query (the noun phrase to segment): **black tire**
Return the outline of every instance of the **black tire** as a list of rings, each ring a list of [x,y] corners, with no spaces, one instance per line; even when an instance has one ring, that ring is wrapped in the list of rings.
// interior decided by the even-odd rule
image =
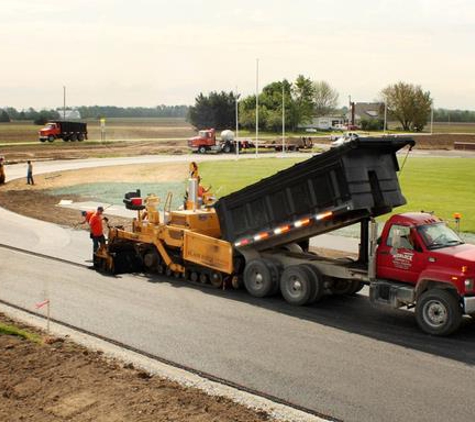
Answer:
[[[44,139],[39,139],[41,143],[47,142],[46,141],[46,139],[42,138]]]
[[[351,295],[354,295],[360,291],[362,290],[365,285],[363,282],[355,280],[351,283],[352,287],[349,293],[347,294]]]
[[[193,271],[191,272],[189,277],[190,281],[195,282],[197,282],[199,278],[199,274],[195,271]]]
[[[69,142],[70,139],[68,137],[64,137],[63,140],[63,142]]]
[[[157,269],[158,264],[159,266],[161,260],[159,255],[157,251],[153,249],[149,249],[143,254],[143,258],[144,267],[149,271],[156,271]]]
[[[48,138],[48,142],[50,142],[50,143],[54,142],[55,138],[53,135],[49,135]]]
[[[313,283],[313,276],[310,270],[303,265],[295,265],[286,268],[283,272],[280,281],[280,290],[285,300],[290,304],[297,306],[301,306],[307,304],[313,297],[315,293],[315,287]]]
[[[70,141],[73,142],[77,141],[78,137],[77,139],[77,134],[73,133],[70,137]]]
[[[207,150],[205,146],[200,146],[198,149],[198,153],[203,154],[205,154]]]
[[[215,288],[221,288],[223,284],[223,274],[217,271],[213,271],[210,275],[209,280],[210,280],[210,284]]]
[[[278,280],[279,272],[276,266],[271,261],[262,259],[256,259],[249,262],[246,266],[244,272],[244,283],[246,290],[253,296],[262,298],[274,294],[278,289]]]
[[[458,299],[455,292],[442,289],[432,289],[424,292],[420,297],[416,305],[416,321],[420,328],[425,332],[432,335],[439,336],[449,335],[458,329],[462,320],[462,310]]]
[[[201,273],[199,276],[199,282],[203,284],[207,284],[208,282],[208,277],[206,273]]]
[[[332,281],[330,288],[331,293],[335,295],[344,295],[351,294],[353,288],[353,284],[350,280],[334,278]]]
[[[77,136],[78,141],[80,141],[80,142],[84,141],[85,137],[86,136],[82,133],[78,134],[78,138]]]
[[[229,143],[225,143],[225,144],[222,149],[223,153],[227,153],[226,154],[233,152],[233,148],[231,144]]]
[[[301,266],[306,268],[310,271],[312,279],[314,286],[314,292],[308,303],[311,304],[319,301],[323,297],[325,288],[324,285],[324,278],[320,271],[314,265],[308,264],[304,264]]]

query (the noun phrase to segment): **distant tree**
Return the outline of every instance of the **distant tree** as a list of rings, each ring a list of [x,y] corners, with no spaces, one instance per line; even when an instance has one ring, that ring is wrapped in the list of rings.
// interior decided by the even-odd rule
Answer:
[[[289,121],[291,129],[294,130],[301,124],[311,122],[314,114],[314,104],[313,100],[314,96],[314,85],[310,78],[307,78],[300,74],[292,86],[292,104],[290,112]]]
[[[313,87],[314,93],[313,97],[314,105],[314,110],[315,116],[319,117],[327,115],[335,111],[336,107],[337,109],[339,95],[337,91],[330,86],[326,81],[318,81],[313,83]]]
[[[393,116],[401,123],[403,130],[421,131],[427,123],[430,113],[432,105],[432,100],[430,96],[430,92],[424,92],[420,86],[401,82],[388,86],[382,90],[382,96],[388,108],[388,112]]]
[[[235,93],[231,92],[227,93],[223,91],[221,92],[212,92],[207,96],[201,93],[195,98],[195,105],[189,108],[188,118],[191,124],[198,129],[208,128],[213,127],[219,130],[232,128],[235,127],[235,110],[237,97]]]
[[[4,123],[12,121],[11,120],[9,114],[4,110],[2,110],[0,114],[0,122]]]
[[[37,116],[34,120],[34,124],[39,125],[43,125],[47,122],[51,120],[55,120],[59,118],[60,117],[58,112],[54,110],[41,110],[37,115]]]

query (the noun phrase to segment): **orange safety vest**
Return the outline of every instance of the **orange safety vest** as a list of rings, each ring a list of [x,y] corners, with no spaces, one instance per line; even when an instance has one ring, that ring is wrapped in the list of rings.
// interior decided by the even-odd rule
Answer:
[[[85,219],[87,223],[89,223],[91,218],[94,214],[96,212],[92,211],[86,211]]]
[[[102,218],[102,214],[98,214],[96,211],[90,218],[89,222],[90,228],[90,230],[93,236],[102,236],[103,234]]]

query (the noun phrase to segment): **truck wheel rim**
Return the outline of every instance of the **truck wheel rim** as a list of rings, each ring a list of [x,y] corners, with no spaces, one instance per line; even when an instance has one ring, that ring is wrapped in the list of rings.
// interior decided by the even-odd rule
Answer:
[[[260,288],[262,285],[263,277],[261,273],[257,272],[254,275],[254,283],[257,288]]]
[[[424,304],[423,312],[423,316],[424,320],[429,326],[434,327],[439,327],[445,324],[447,320],[448,316],[447,314],[447,310],[443,303],[437,300],[432,300]]]
[[[303,288],[303,285],[300,279],[294,277],[290,279],[290,293],[295,296],[299,296]]]

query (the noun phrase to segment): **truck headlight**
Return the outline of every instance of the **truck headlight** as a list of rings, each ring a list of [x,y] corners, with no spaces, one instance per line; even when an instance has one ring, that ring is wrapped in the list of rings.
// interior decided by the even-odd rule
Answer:
[[[472,291],[474,290],[474,286],[475,284],[474,279],[470,278],[467,279],[466,278],[464,282],[465,286],[465,290],[468,291]]]

